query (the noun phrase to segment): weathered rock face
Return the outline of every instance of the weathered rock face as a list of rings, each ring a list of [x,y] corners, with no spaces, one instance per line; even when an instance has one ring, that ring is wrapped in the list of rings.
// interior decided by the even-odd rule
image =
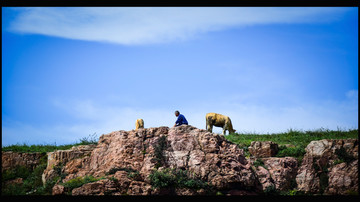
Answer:
[[[358,190],[358,160],[356,160],[348,164],[344,163],[342,163],[335,165],[329,169],[328,177],[329,177],[328,181],[328,185],[329,185],[325,191],[326,194],[347,195],[352,193],[356,193]]]
[[[282,191],[294,188],[295,178],[297,174],[298,164],[296,158],[290,157],[279,158],[275,157],[268,158],[262,158],[261,161],[265,164],[262,166],[258,166],[256,169],[257,178],[258,178],[264,191],[269,187],[274,186],[276,190]],[[254,161],[252,159],[252,164]]]
[[[8,151],[10,152],[2,152],[2,172],[5,170],[7,170],[15,168],[17,166],[24,166],[27,168],[32,169],[38,165],[39,165],[40,161],[40,159],[46,155],[45,153],[30,153],[14,152]]]
[[[222,135],[216,135],[205,130],[198,129],[191,127],[178,127],[170,129],[168,135],[168,139],[170,147],[166,150],[166,155],[168,159],[169,166],[175,168],[186,169],[215,186],[218,190],[227,189],[232,189],[236,187],[240,189],[250,188],[256,186],[254,173],[250,168],[250,163],[245,158],[242,150],[237,147],[237,145],[229,142]]]
[[[117,131],[100,137],[97,147],[93,151],[90,158],[89,173],[95,177],[104,175],[112,169],[119,168],[130,168],[140,172],[142,178],[146,178],[154,167],[155,165],[153,161],[154,147],[157,143],[159,137],[168,135],[169,127],[160,127],[158,128],[141,129],[129,131]]]
[[[52,167],[60,162],[63,164],[65,164],[70,161],[74,159],[83,158],[81,157],[89,156],[92,151],[96,146],[97,145],[81,145],[79,146],[75,146],[68,150],[58,150],[54,152],[49,152],[47,153],[48,157],[48,160],[47,169],[51,169]]]
[[[276,155],[278,151],[278,144],[275,143],[271,141],[252,141],[250,147],[248,147],[250,154],[255,157],[259,157],[261,158],[268,157],[272,157]]]
[[[48,157],[48,161],[47,166],[42,176],[43,183],[59,174],[56,166],[60,167],[65,165],[64,172],[74,177],[76,175],[81,175],[80,168],[85,167],[88,163],[90,155],[92,151],[97,145],[81,145],[75,147],[75,146],[68,150],[58,150],[54,152],[47,152]]]
[[[116,131],[106,135],[102,135],[99,139],[98,145],[92,149],[80,149],[76,155],[67,153],[71,151],[59,151],[49,154],[49,164],[43,175],[45,181],[50,179],[57,173],[54,168],[61,162],[63,164],[61,172],[66,174],[66,177],[62,179],[62,183],[78,177],[88,176],[112,178],[117,182],[111,183],[105,180],[89,183],[73,190],[73,194],[101,194],[104,192],[114,195],[125,194],[161,194],[165,190],[151,189],[149,176],[154,169],[170,168],[186,170],[194,176],[209,183],[218,190],[241,190],[254,189],[258,186],[255,173],[251,168],[250,162],[246,160],[243,154],[243,150],[239,149],[237,145],[227,141],[223,136],[215,134],[190,126],[180,126],[173,128],[163,127],[133,130],[131,131]],[[156,153],[162,136],[166,137],[163,147],[163,158],[161,161],[157,160]],[[175,193],[201,194],[201,191],[193,191],[192,190],[175,190]],[[64,160],[52,160],[55,159],[62,159],[61,156],[73,156]],[[129,170],[133,174],[137,173],[136,178],[129,176]],[[89,191],[90,187],[97,187],[95,191]],[[56,189],[61,190],[57,185]]]
[[[65,190],[65,187],[61,185],[55,185],[52,189],[52,195],[60,195],[64,194]]]
[[[331,195],[332,194],[348,194],[351,192],[357,192],[358,188],[358,139],[330,140],[325,139],[323,140],[310,142],[306,149],[306,153],[301,166],[296,177],[296,181],[298,186],[298,190],[308,193],[322,193]]]
[[[260,194],[270,188],[274,188],[278,191],[282,191],[296,188],[300,191],[314,193],[322,192],[326,194],[346,194],[350,191],[356,191],[358,186],[357,158],[358,140],[324,140],[311,142],[306,149],[306,154],[300,168],[296,159],[292,157],[269,157],[263,158],[257,157],[245,158],[243,150],[236,145],[226,140],[224,136],[211,133],[205,130],[186,125],[173,128],[165,127],[151,128],[128,131],[117,131],[101,136],[97,145],[73,147],[71,150],[59,151],[48,153],[48,166],[43,175],[44,182],[55,178],[60,179],[53,188],[53,195],[68,193],[65,184],[71,180],[79,177],[92,176],[100,180],[95,182],[85,183],[81,186],[72,189],[72,195],[161,195],[165,194],[186,195],[202,195],[209,194],[208,190],[179,187],[172,189],[162,187],[154,188],[150,177],[155,170],[160,171],[168,169],[184,170],[201,181],[206,182],[216,190],[228,195],[239,195]],[[266,142],[257,147],[258,143],[251,144],[253,148],[271,148],[266,152],[260,152],[258,156],[275,155],[271,151],[274,147],[272,142]],[[263,163],[259,166],[258,158]],[[256,167],[254,161],[258,161]]]
[[[78,188],[73,189],[72,191],[72,195],[104,195],[108,193],[111,193],[118,192],[118,189],[119,190],[117,185],[116,182],[108,179],[104,179],[99,181],[85,184],[82,186]]]

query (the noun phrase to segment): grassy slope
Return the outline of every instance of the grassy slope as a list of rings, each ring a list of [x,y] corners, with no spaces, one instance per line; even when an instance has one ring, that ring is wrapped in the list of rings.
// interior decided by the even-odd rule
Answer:
[[[278,156],[280,157],[287,156],[291,156],[301,158],[305,153],[305,149],[308,144],[312,141],[324,139],[358,139],[358,130],[353,130],[343,131],[337,130],[337,131],[325,129],[320,129],[313,131],[298,131],[290,130],[287,132],[275,134],[242,134],[234,133],[227,136],[226,135],[226,139],[239,145],[239,147],[244,149],[246,152],[252,141],[273,141],[279,145],[279,149]]]
[[[2,147],[2,151],[24,152],[28,153],[39,152],[43,153],[44,152],[52,152],[56,150],[66,150],[71,148],[74,146],[82,145],[97,144],[98,140],[98,139],[94,133],[93,135],[89,135],[88,137],[81,138],[79,142],[77,143],[64,145],[60,145],[58,146],[54,144],[55,145],[46,144],[48,145],[42,144],[44,145],[35,145],[19,144]]]
[[[358,130],[340,131],[336,131],[324,129],[320,129],[315,131],[299,131],[289,130],[288,132],[275,134],[242,134],[234,133],[225,137],[230,141],[240,145],[240,147],[245,146],[250,146],[252,141],[272,141],[280,145],[290,144],[296,146],[306,147],[311,141],[325,139],[350,139],[348,138],[358,139]]]

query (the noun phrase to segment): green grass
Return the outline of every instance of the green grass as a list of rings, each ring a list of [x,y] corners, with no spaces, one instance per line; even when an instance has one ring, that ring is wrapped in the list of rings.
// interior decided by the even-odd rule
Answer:
[[[346,139],[351,138],[358,139],[358,130],[350,130],[346,131],[336,130],[337,131],[320,128],[322,129],[311,131],[299,131],[290,129],[287,132],[274,134],[245,134],[233,133],[224,137],[228,140],[240,145],[238,146],[250,146],[252,141],[272,141],[280,145],[290,144],[296,146],[307,146],[311,141],[325,139]]]
[[[289,156],[298,157],[302,157],[305,153],[305,149],[308,144],[312,141],[326,139],[358,139],[358,130],[350,130],[346,131],[338,130],[330,130],[321,128],[317,130],[311,131],[300,131],[291,129],[286,132],[282,133],[272,134],[259,134],[233,133],[226,136],[225,135],[226,139],[234,143],[238,144],[240,148],[244,149],[246,155],[247,153],[247,149],[250,145],[252,141],[273,141],[279,145],[279,151],[277,155],[279,157]],[[287,147],[284,145],[291,145],[291,147]]]
[[[95,133],[92,135],[88,135],[90,136],[82,138],[77,142],[72,144],[60,145],[56,145],[56,143],[52,144],[46,144],[28,145],[24,143],[22,144],[9,145],[9,146],[2,147],[2,151],[24,152],[29,153],[39,152],[41,153],[48,152],[52,152],[58,150],[66,150],[72,148],[73,146],[86,145],[93,144],[97,144],[98,138],[96,138],[96,134]]]

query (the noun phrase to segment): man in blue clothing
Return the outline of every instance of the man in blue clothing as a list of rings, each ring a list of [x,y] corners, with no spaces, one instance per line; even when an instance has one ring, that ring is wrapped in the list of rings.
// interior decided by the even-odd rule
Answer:
[[[179,111],[175,111],[175,116],[178,117],[177,121],[175,123],[174,127],[178,126],[183,125],[183,124],[188,125],[188,123],[185,117],[183,116],[185,115],[180,114]]]

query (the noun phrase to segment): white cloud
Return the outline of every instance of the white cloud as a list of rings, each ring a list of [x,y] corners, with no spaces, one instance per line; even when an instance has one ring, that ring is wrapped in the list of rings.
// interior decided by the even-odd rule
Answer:
[[[178,40],[186,40],[195,37],[204,32],[214,31],[236,26],[240,26],[275,23],[307,23],[326,22],[336,20],[348,8],[321,8],[317,7],[309,8],[279,8],[267,7],[263,8],[227,7],[229,8],[219,7],[193,8],[189,7],[185,8],[169,7],[163,8],[137,7],[133,8],[129,7],[121,8],[100,7],[96,8],[44,8],[15,8],[20,13],[11,24],[10,30],[25,33],[40,34],[75,39],[108,42],[129,45],[137,44],[160,43]]]

